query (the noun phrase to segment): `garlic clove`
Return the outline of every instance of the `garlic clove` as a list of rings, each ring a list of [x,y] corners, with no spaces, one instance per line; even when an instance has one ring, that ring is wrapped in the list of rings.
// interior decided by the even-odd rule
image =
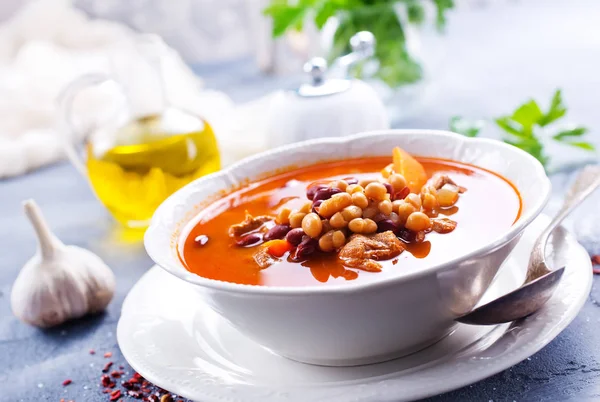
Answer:
[[[39,245],[37,253],[25,264],[14,283],[11,294],[11,304],[14,315],[23,321],[39,327],[50,327],[72,319],[81,317],[89,313],[96,313],[105,309],[114,295],[115,279],[113,272],[97,255],[85,249],[74,246],[66,246],[55,236],[50,231],[38,207],[32,199],[24,203],[25,212],[36,232]]]

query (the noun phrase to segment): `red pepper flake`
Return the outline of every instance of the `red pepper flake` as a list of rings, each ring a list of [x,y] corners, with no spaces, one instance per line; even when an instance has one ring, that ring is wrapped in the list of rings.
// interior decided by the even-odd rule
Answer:
[[[65,402],[64,398],[59,401],[61,402]]]
[[[95,353],[96,353],[94,349],[90,349],[89,352],[90,355],[95,355]]]
[[[101,378],[100,376],[100,385],[101,383],[103,387],[108,387],[108,383],[109,384],[112,382],[110,378],[110,377],[105,374],[103,374]]]
[[[110,362],[106,363],[106,364],[102,370],[102,372],[107,373],[112,365],[113,365],[113,362]]]
[[[594,255],[590,257],[593,265],[593,273],[596,274],[600,274],[600,268],[596,266],[600,265],[600,255]]]
[[[108,358],[112,357],[112,352],[107,352],[104,354],[104,358]]]
[[[112,392],[111,391],[110,397],[110,401],[113,402],[118,400],[122,395],[120,390],[116,390]]]
[[[122,364],[121,366],[120,364],[119,369],[123,370],[125,368]]]
[[[134,398],[139,399],[143,396],[142,395],[139,391],[133,390],[129,390],[128,392],[127,390],[127,395]]]
[[[72,380],[70,379],[65,379],[62,383],[63,386],[67,386],[72,383]]]
[[[112,377],[115,378],[119,378],[121,377],[121,373],[118,371],[115,370],[110,373],[111,378]]]

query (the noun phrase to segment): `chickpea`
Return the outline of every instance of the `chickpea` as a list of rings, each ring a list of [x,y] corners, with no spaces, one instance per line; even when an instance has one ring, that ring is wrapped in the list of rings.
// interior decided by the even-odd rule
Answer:
[[[346,227],[348,223],[341,212],[337,212],[330,218],[329,222],[331,226],[335,229],[340,229]]]
[[[406,203],[406,201],[402,200],[396,200],[392,202],[392,208],[393,212],[397,212],[399,208],[399,206]]]
[[[322,233],[326,233],[331,230],[333,230],[333,228],[331,225],[329,220],[325,219],[323,221],[322,219],[323,230],[322,228]]]
[[[299,212],[307,214],[312,211],[312,202],[308,202],[304,204],[303,204],[301,208],[300,207]]]
[[[345,208],[341,211],[341,213],[345,221],[349,222],[353,219],[357,218],[362,217],[362,210],[359,206],[352,205]]]
[[[334,194],[331,198],[324,201],[320,206],[318,211],[320,215],[326,218],[332,217],[335,213],[340,211],[346,207],[352,205],[352,198],[349,193],[341,192],[343,193]]]
[[[384,199],[385,199],[385,195],[387,194],[387,190],[385,186],[381,183],[377,182],[372,182],[367,185],[365,189],[365,195],[369,198],[380,201]]]
[[[363,230],[363,234],[367,234],[374,233],[377,231],[377,226],[376,222],[370,219],[365,219],[365,226]]]
[[[438,190],[436,195],[437,201],[441,207],[450,207],[454,205],[458,200],[459,196],[458,189],[451,188],[455,186],[445,186]]]
[[[364,188],[366,188],[368,184],[372,183],[373,182],[377,182],[377,180],[375,179],[361,179],[358,184]]]
[[[362,192],[357,192],[352,194],[352,203],[356,206],[362,209],[366,208],[369,204],[368,200],[364,193]]]
[[[289,216],[291,212],[290,208],[285,207],[280,210],[275,219],[275,222],[280,225],[289,224]]]
[[[302,222],[304,218],[306,215],[306,213],[298,212],[294,212],[289,215],[289,223],[292,228],[299,228],[302,226]]]
[[[377,224],[373,220],[369,219],[356,218],[350,222],[348,226],[351,231],[355,233],[366,234],[373,233],[377,231]]]
[[[420,197],[416,194],[412,193],[405,198],[405,201],[413,205],[416,210],[420,210],[422,205]]]
[[[337,249],[341,248],[346,242],[346,238],[344,232],[340,231],[341,230],[336,230],[332,235],[332,239],[334,248]]]
[[[396,193],[402,190],[407,184],[406,180],[403,175],[394,173],[392,174],[391,174],[388,180],[390,184],[391,184],[394,191],[394,193]]]
[[[439,206],[438,201],[434,195],[430,193],[422,193],[421,196],[423,209],[429,211],[437,210]]]
[[[388,200],[384,200],[380,202],[379,201],[378,207],[379,211],[385,215],[390,215],[393,211],[393,209],[392,202]]]
[[[333,241],[333,231],[329,231],[319,238],[318,244],[320,249],[325,252],[330,252],[334,250],[335,249]]]
[[[396,212],[399,217],[399,219],[402,224],[406,223],[407,220],[409,216],[413,213],[417,211],[415,207],[411,204],[405,201],[401,201]]]
[[[352,232],[357,233],[362,233],[365,223],[364,219],[360,218],[356,218],[349,222],[348,227]]]
[[[425,214],[421,212],[413,212],[408,218],[405,225],[407,229],[417,232],[428,230],[432,228],[432,223],[429,217]]]
[[[320,216],[315,213],[309,213],[303,218],[302,223],[302,228],[305,233],[312,238],[318,238],[321,233],[323,227]]]
[[[346,187],[346,192],[352,195],[353,194],[359,192],[364,192],[364,188],[361,186],[357,184],[351,184]]]
[[[342,191],[346,191],[348,184],[345,180],[339,180],[332,182],[330,185],[330,187],[339,189]]]

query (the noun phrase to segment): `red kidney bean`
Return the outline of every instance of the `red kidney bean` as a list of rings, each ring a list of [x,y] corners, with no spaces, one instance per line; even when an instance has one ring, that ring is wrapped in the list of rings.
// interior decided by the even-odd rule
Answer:
[[[329,186],[322,184],[312,184],[314,185],[309,185],[308,189],[307,187],[306,195],[309,200],[313,200],[314,197],[316,192],[320,191],[319,190],[327,188]]]
[[[240,238],[236,243],[239,246],[245,247],[253,245],[262,241],[262,235],[258,233],[250,233]]]
[[[409,187],[404,187],[402,190],[394,194],[393,199],[394,200],[402,200],[406,198],[410,193],[410,191]]]
[[[316,251],[318,246],[318,240],[311,238],[307,236],[304,236],[303,240],[298,246],[295,253],[294,258],[297,261],[305,259],[308,256]]]
[[[394,195],[393,188],[390,183],[383,183],[386,188],[387,192],[388,193],[393,196]]]
[[[209,239],[208,236],[204,235],[198,235],[194,240],[195,243],[199,246],[203,246],[207,243]]]
[[[387,219],[387,216],[380,212],[381,213],[378,213],[374,216],[371,218],[374,222],[378,223],[380,221]]]
[[[354,177],[348,177],[344,179],[343,180],[347,182],[348,185],[357,184],[358,184],[358,179]]]
[[[286,240],[291,244],[294,246],[298,246],[302,241],[305,234],[303,230],[300,228],[296,228],[291,230],[286,234]]]
[[[377,221],[378,232],[383,232],[390,231],[395,232],[397,231],[399,227],[394,222],[389,219],[385,219],[378,222]]]
[[[340,189],[327,187],[319,190],[315,193],[313,198],[313,202],[315,202],[319,200],[326,200],[330,198],[335,194],[343,192]]]
[[[415,233],[405,228],[401,228],[403,229],[399,229],[396,233],[397,237],[398,237],[407,242],[414,242],[415,240]]]
[[[276,225],[271,228],[264,236],[264,241],[268,241],[276,239],[283,239],[291,229],[292,228],[288,225],[283,224],[279,225]]]
[[[318,214],[318,209],[323,202],[323,200],[315,200],[317,201],[313,201],[312,208],[312,212],[314,212]]]

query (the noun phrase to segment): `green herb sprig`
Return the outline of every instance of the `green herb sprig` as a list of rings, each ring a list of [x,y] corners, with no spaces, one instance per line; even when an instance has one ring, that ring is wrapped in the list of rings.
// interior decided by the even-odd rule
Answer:
[[[333,44],[329,57],[330,60],[349,52],[349,40],[355,33],[365,30],[372,32],[377,42],[374,58],[379,64],[375,76],[393,88],[418,81],[422,78],[422,68],[407,49],[405,31],[402,22],[398,19],[395,8],[397,3],[405,3],[408,24],[419,25],[424,23],[426,14],[425,1],[419,0],[272,0],[271,4],[264,10],[264,14],[273,17],[273,37],[281,36],[289,29],[301,30],[306,18],[312,18],[318,29],[322,29],[326,22],[333,16],[339,16],[339,25],[334,33]],[[435,5],[435,18],[437,28],[442,30],[446,23],[446,12],[454,7],[454,0],[428,0]],[[352,72],[357,77],[363,76],[360,66]]]
[[[566,116],[567,109],[563,101],[561,89],[557,89],[554,93],[548,109],[545,113],[536,101],[531,99],[518,107],[512,114],[499,117],[492,120],[503,132],[502,140],[529,153],[537,159],[547,168],[549,157],[545,152],[542,140],[542,131],[551,132],[550,136],[554,141],[588,151],[595,151],[594,145],[582,139],[589,130],[582,126],[574,126],[553,131],[544,129]],[[470,121],[459,116],[453,116],[450,121],[450,130],[471,137],[477,136],[485,124],[485,120]]]

